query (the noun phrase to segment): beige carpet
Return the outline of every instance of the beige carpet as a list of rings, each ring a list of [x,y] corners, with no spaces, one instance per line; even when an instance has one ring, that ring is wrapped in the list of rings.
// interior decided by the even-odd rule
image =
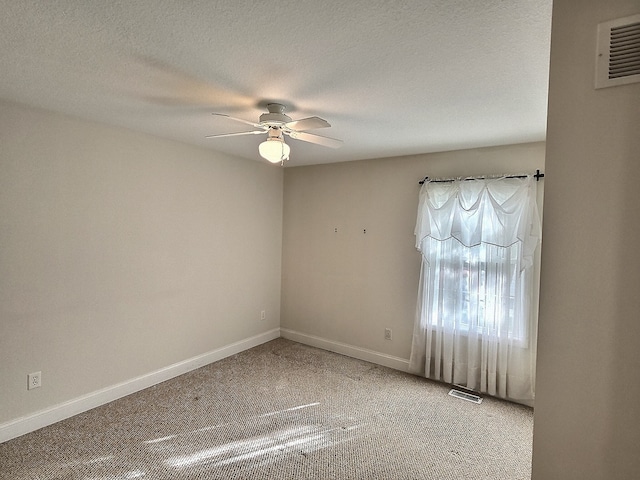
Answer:
[[[530,478],[533,414],[529,408],[486,397],[480,406],[448,396],[448,387],[417,377],[282,339],[278,339],[148,389],[0,445],[0,478],[13,480],[192,479],[470,479],[513,480]]]

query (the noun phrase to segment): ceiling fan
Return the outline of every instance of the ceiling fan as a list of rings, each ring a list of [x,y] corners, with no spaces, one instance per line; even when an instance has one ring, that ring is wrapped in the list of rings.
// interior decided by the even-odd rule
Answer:
[[[285,106],[278,103],[268,103],[267,107],[268,113],[261,114],[257,123],[230,116],[225,114],[213,113],[214,115],[231,119],[254,127],[257,130],[207,136],[204,138],[216,138],[245,135],[262,134],[267,134],[267,139],[259,145],[259,152],[262,157],[273,163],[284,162],[289,159],[290,147],[284,142],[284,134],[292,138],[331,148],[338,148],[344,143],[340,140],[311,133],[307,131],[332,126],[325,120],[316,116],[297,120],[293,120],[284,113]]]

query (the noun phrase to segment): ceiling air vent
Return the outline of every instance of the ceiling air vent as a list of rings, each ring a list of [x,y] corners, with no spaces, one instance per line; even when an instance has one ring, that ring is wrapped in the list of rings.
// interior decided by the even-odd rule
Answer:
[[[596,88],[602,88],[625,84],[640,82],[640,14],[618,19],[598,24],[598,47],[596,63]]]

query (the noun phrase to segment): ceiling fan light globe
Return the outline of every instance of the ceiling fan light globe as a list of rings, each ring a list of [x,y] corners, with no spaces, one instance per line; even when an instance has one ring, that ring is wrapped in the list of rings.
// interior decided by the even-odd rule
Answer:
[[[259,154],[267,160],[273,163],[278,163],[289,159],[290,147],[282,139],[276,138],[270,138],[259,145]]]

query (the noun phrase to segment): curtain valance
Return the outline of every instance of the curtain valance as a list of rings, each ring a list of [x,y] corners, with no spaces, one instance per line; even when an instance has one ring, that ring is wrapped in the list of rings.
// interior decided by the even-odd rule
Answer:
[[[424,253],[423,243],[429,237],[441,241],[454,238],[465,246],[470,247],[485,243],[505,247],[521,241],[523,252],[521,269],[531,265],[533,261],[533,254],[541,235],[536,200],[536,185],[533,176],[523,178],[463,179],[446,182],[426,181],[421,188],[415,233],[416,237],[416,248]]]

